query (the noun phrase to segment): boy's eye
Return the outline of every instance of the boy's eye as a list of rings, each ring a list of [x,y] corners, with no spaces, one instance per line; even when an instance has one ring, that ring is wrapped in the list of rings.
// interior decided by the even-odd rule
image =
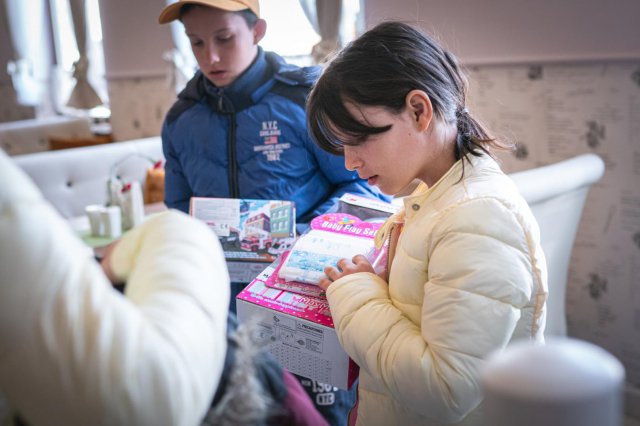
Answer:
[[[222,42],[226,42],[231,40],[234,37],[231,35],[225,35],[217,37],[218,41]]]
[[[204,43],[203,42],[198,40],[199,41],[191,41],[191,46],[200,46]]]

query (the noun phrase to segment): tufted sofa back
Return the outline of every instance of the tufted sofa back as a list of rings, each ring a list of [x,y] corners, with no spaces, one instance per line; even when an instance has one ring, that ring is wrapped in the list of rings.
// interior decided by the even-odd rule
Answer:
[[[84,215],[84,207],[89,204],[104,204],[107,200],[107,185],[110,179],[119,178],[126,182],[139,181],[143,189],[147,169],[156,161],[164,159],[160,136],[150,138],[56,151],[49,151],[15,156],[11,158],[31,177],[46,199],[50,201],[63,217],[70,218]]]
[[[511,174],[511,177],[528,203],[540,227],[542,247],[547,261],[549,293],[547,303],[547,319],[545,336],[567,336],[567,329],[565,308],[566,300],[566,290],[572,250],[586,199],[590,188],[602,178],[605,170],[604,160],[594,154],[583,154],[560,162]]]

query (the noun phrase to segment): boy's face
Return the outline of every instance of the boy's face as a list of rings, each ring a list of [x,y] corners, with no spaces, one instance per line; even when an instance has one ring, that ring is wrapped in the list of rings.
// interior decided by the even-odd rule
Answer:
[[[224,87],[230,84],[249,67],[257,53],[257,44],[264,35],[266,24],[264,20],[259,20],[253,28],[249,28],[248,24],[240,14],[209,7],[202,7],[198,6],[190,9],[181,17],[194,54],[201,71],[209,81],[218,87]]]

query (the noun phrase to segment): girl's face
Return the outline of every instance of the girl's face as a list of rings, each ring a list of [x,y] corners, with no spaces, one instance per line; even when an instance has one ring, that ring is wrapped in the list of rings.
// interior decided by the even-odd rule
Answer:
[[[455,130],[452,138],[447,127],[433,119],[433,111],[428,97],[423,91],[412,91],[407,96],[407,106],[401,113],[395,114],[382,107],[372,106],[361,106],[351,103],[344,104],[352,115],[365,124],[375,126],[392,126],[388,131],[370,136],[363,142],[356,146],[344,145],[345,165],[347,169],[357,171],[360,177],[367,180],[370,185],[376,185],[383,193],[391,195],[398,193],[417,178],[431,186],[455,163],[455,156],[452,144],[455,139]]]
[[[230,84],[251,65],[257,53],[257,45],[264,35],[266,28],[265,20],[258,20],[253,29],[249,28],[245,20],[240,14],[209,7],[201,7],[197,6],[188,10],[181,18],[195,57],[200,69],[206,78],[217,87],[224,87]]]

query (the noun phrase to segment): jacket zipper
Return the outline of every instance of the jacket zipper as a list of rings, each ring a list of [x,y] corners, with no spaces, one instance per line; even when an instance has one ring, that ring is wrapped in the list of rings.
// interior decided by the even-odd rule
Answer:
[[[223,89],[220,89],[218,93],[218,109],[221,113],[229,116],[229,128],[227,144],[228,146],[228,174],[230,198],[239,198],[239,188],[237,166],[236,139],[236,119],[235,112],[226,110],[224,103]]]
[[[236,141],[236,117],[234,112],[230,116],[230,123],[228,143],[229,178],[230,192],[231,198],[239,198],[239,188],[237,168]]]
[[[387,245],[387,254],[385,274],[385,281],[389,282],[390,273],[390,269],[394,258],[396,253],[397,246],[399,238],[404,226],[404,220],[395,222],[391,225]]]

